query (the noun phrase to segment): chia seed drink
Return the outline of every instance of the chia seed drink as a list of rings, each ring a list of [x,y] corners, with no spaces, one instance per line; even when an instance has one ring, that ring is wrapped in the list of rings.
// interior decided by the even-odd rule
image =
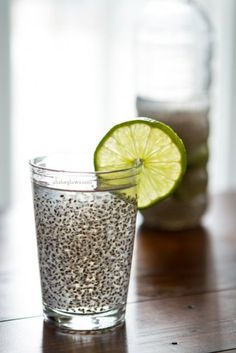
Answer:
[[[56,181],[56,185],[47,185],[33,176],[33,186],[35,217],[43,304],[46,319],[54,322],[61,327],[73,329],[88,330],[104,328],[116,325],[124,321],[125,310],[129,281],[134,239],[137,208],[135,193],[136,185],[126,176],[119,181],[120,186],[115,185],[108,187],[112,190],[107,190],[107,183],[101,187],[96,186],[95,190],[88,190],[88,185],[79,188],[87,190],[75,190],[74,184],[67,183],[67,189],[63,183]]]

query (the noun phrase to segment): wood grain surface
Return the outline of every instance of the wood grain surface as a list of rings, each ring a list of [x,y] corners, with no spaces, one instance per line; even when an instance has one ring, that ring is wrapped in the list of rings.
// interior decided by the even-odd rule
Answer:
[[[44,323],[41,312],[41,302],[35,237],[32,210],[26,213],[15,210],[0,215],[0,353],[54,353],[59,352],[136,353],[164,353],[168,352],[193,353],[215,353],[225,352],[236,353],[236,193],[226,193],[212,197],[209,209],[201,227],[191,231],[170,233],[157,231],[140,227],[137,232],[127,308],[126,323],[123,327],[102,333],[90,335],[66,333]]]

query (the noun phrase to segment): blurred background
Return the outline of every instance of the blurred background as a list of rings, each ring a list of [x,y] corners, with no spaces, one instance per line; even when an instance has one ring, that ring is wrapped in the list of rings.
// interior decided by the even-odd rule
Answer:
[[[106,130],[116,122],[132,118],[137,115],[135,104],[135,60],[134,39],[137,18],[146,0],[0,0],[0,210],[5,208],[9,203],[20,206],[31,203],[31,190],[28,163],[29,158],[51,152],[70,151],[92,155],[95,146]],[[210,141],[209,190],[213,193],[236,188],[236,140],[234,136],[236,129],[235,111],[236,107],[236,0],[198,0],[208,14],[214,29],[213,79],[211,92]]]

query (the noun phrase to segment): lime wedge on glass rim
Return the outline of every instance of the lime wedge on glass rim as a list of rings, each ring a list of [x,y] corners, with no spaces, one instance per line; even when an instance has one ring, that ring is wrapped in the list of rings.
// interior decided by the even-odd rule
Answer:
[[[138,180],[137,190],[138,208],[141,209],[146,208],[169,196],[176,188],[181,180],[186,168],[186,153],[184,145],[182,141],[176,133],[167,125],[158,121],[146,118],[140,118],[124,122],[114,126],[103,138],[98,145],[94,153],[94,165],[96,171],[111,171],[130,168],[140,163],[140,172]]]

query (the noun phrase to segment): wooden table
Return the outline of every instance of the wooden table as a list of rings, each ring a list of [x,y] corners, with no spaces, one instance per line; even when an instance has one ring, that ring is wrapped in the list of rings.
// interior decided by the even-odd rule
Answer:
[[[0,353],[73,353],[77,352],[120,353],[149,353],[184,352],[188,353],[229,352],[236,353],[236,193],[225,193],[212,198],[211,205],[201,228],[186,232],[172,233],[164,233],[140,228],[137,235],[127,310],[126,324],[121,328],[101,334],[86,335],[76,334],[65,334],[45,324],[41,315],[40,292],[33,221],[32,213],[10,212],[1,216],[0,229]]]

